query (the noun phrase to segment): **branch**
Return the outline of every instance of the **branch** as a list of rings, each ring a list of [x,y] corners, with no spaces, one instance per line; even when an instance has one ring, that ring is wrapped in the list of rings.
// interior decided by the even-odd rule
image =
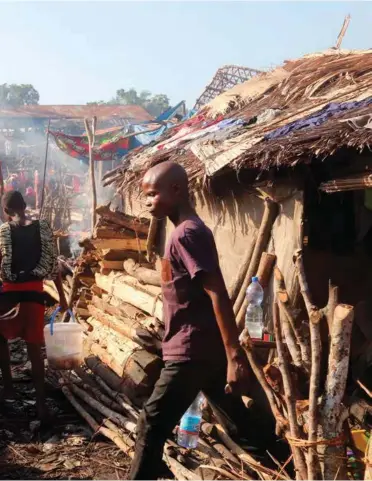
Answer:
[[[265,393],[271,408],[272,412],[277,424],[277,432],[285,430],[288,424],[287,420],[283,416],[279,410],[277,406],[275,396],[272,390],[267,381],[264,373],[262,368],[256,360],[253,351],[253,345],[247,329],[246,327],[241,334],[239,339],[240,343],[246,354],[249,362],[256,377]]]
[[[289,335],[293,340],[293,335],[290,333],[292,329],[296,340],[294,342],[300,346],[300,357],[302,361],[302,366],[306,372],[309,372],[310,364],[310,347],[301,332],[301,329],[297,327],[295,320],[289,307],[289,297],[286,288],[284,278],[279,268],[276,266],[274,270],[274,274],[277,284],[277,290],[276,295],[280,309],[283,314],[283,328],[288,347],[293,358],[291,347],[291,345],[288,341]],[[286,327],[289,321],[290,326]]]
[[[318,397],[320,377],[321,357],[321,340],[319,323],[314,322],[310,322],[311,354],[311,368],[309,392],[309,410],[308,433],[308,441],[313,443],[317,441],[318,425]],[[309,447],[308,462],[308,473],[310,481],[320,479],[320,470],[319,461],[317,455],[317,450],[315,446]]]
[[[284,392],[288,414],[289,426],[291,437],[297,439],[301,439],[302,435],[297,422],[296,405],[296,399],[290,372],[289,365],[283,343],[281,328],[279,322],[279,308],[277,303],[275,302],[273,306],[273,316],[274,330],[277,348],[279,363],[279,368],[282,375]],[[307,470],[303,453],[297,446],[291,446],[293,454],[295,467],[301,479],[306,480],[307,478]]]

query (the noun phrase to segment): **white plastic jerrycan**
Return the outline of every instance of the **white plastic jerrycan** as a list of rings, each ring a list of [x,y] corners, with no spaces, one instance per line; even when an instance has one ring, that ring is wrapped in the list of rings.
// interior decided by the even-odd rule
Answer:
[[[75,320],[74,316],[71,310],[67,310],[70,314],[72,322],[64,323],[54,323],[56,316],[60,309],[59,306],[53,313],[50,319],[50,323],[44,327],[44,333],[46,349],[46,353],[49,367],[55,370],[67,370],[76,368],[82,363],[83,357],[83,329]]]

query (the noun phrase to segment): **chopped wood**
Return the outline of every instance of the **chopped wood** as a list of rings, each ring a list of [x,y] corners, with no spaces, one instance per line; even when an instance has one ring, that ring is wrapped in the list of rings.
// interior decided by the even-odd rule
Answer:
[[[103,260],[99,262],[100,267],[104,269],[117,270],[123,271],[124,270],[123,261],[115,261]]]
[[[124,270],[131,276],[132,276],[142,283],[155,286],[161,286],[161,282],[160,273],[155,270],[144,267],[138,264],[132,259],[128,259],[123,262]]]
[[[126,250],[133,250],[146,251],[147,247],[147,240],[143,239],[135,238],[131,239],[115,238],[107,238],[105,239],[92,239],[91,242],[93,246],[97,249],[103,249]]]
[[[107,364],[103,363],[97,355],[90,355],[85,358],[86,364],[92,372],[98,376],[112,389],[117,392],[125,392],[125,387],[122,378],[113,371]]]
[[[122,262],[126,259],[131,258],[142,264],[142,263],[147,261],[143,253],[139,252],[136,250],[134,251],[126,250],[104,249],[100,252],[102,260],[115,261],[122,261]]]
[[[89,334],[90,340],[96,341],[98,345],[106,350],[106,355],[115,360],[115,366],[120,366],[120,370],[117,373],[130,379],[135,388],[151,388],[155,383],[160,373],[161,367],[161,361],[159,357],[145,350],[129,339],[122,335],[103,325],[95,318],[91,317],[86,321],[93,326],[93,330]],[[92,344],[91,350],[94,348]]]
[[[136,232],[148,235],[150,220],[143,218],[132,217],[121,212],[117,211],[112,211],[110,208],[110,204],[104,205],[96,207],[96,213],[102,218],[109,222],[126,228]]]
[[[272,479],[273,475],[277,479],[284,479],[284,477],[280,475],[278,477],[278,473],[264,466],[245,451],[237,444],[230,437],[225,431],[221,425],[216,424],[202,423],[206,425],[203,429],[211,436],[221,440],[230,451],[236,456],[251,470],[256,471],[259,476],[266,480]]]
[[[74,384],[70,384],[69,389],[91,407],[110,419],[127,431],[134,434],[136,428],[136,424],[123,416],[121,414],[117,413],[92,397],[83,390]]]
[[[94,239],[135,239],[136,235],[134,231],[122,228],[123,229],[107,226],[97,226],[94,231],[93,238]]]
[[[137,412],[130,403],[122,398],[122,393],[119,393],[110,388],[105,382],[99,375],[93,374],[93,376],[97,384],[116,402],[122,407],[123,407],[126,412],[136,421],[138,420],[138,414]]]
[[[161,342],[159,338],[157,338],[155,332],[151,333],[151,330],[146,328],[146,323],[150,326],[154,321],[150,318],[146,318],[146,320],[141,323],[122,315],[121,311],[113,306],[111,306],[95,296],[92,300],[92,305],[89,306],[89,313],[105,325],[128,338],[150,352],[157,353],[161,351]]]
[[[128,454],[132,447],[125,442],[118,434],[109,429],[99,425],[94,419],[82,406],[76,399],[73,395],[69,388],[68,389],[65,385],[62,389],[62,391],[71,404],[87,423],[91,428],[95,434],[102,434],[116,444],[124,453]]]
[[[96,283],[100,288],[126,302],[129,303],[151,315],[155,315],[158,319],[162,319],[162,301],[158,298],[160,297],[150,292],[138,283],[138,286],[132,285],[125,282],[125,277],[103,276],[99,274],[96,274]]]

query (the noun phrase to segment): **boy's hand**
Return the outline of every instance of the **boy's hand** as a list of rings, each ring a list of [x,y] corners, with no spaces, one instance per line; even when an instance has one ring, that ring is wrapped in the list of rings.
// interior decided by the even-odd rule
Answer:
[[[247,389],[249,381],[250,374],[249,369],[248,362],[244,353],[239,349],[230,356],[228,357],[227,374],[227,385],[225,389],[226,393],[230,393],[243,394]]]

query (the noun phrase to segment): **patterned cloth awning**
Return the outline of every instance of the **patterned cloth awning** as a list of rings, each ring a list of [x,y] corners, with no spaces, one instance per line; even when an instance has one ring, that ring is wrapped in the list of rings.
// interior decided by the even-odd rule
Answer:
[[[129,152],[130,137],[126,136],[124,128],[119,131],[109,132],[100,135],[96,135],[95,141],[95,145],[93,149],[93,159],[96,161],[110,161],[119,159]],[[70,156],[86,162],[89,160],[89,150],[88,139],[86,135],[82,136],[77,136],[67,135],[60,132],[49,131],[54,138],[57,146],[65,153]]]

